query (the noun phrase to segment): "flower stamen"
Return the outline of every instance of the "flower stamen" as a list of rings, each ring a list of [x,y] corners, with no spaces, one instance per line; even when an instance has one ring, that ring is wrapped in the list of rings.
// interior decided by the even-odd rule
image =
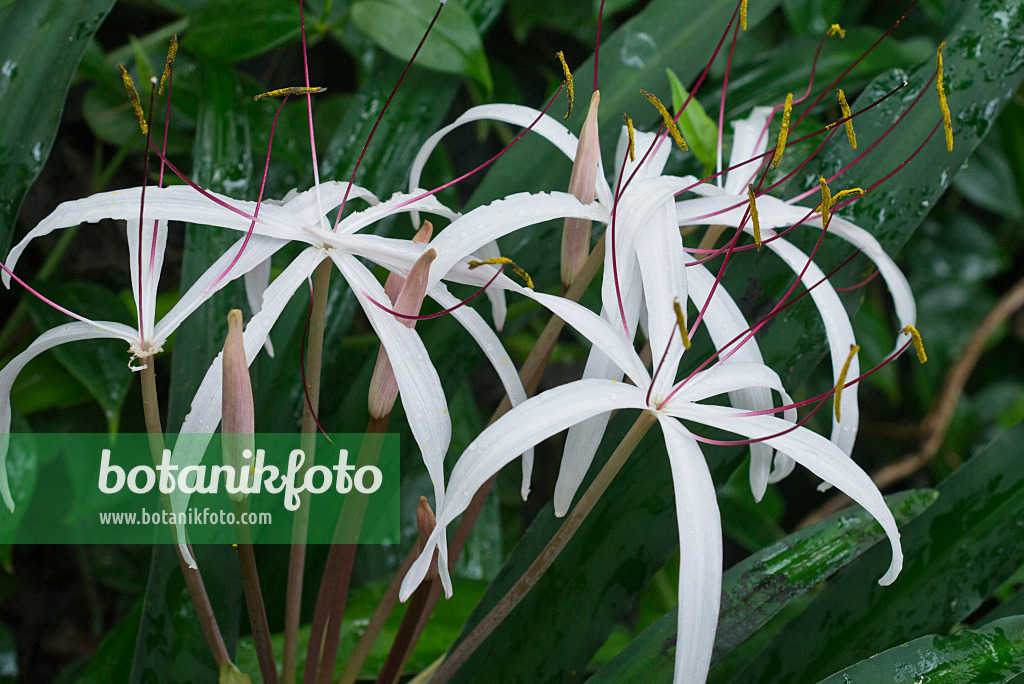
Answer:
[[[143,134],[148,134],[148,124],[143,110],[138,92],[128,71],[123,65],[119,64],[118,67],[121,73],[123,82],[127,91],[130,102]]]
[[[740,25],[742,30],[745,31],[747,30],[747,18],[748,0],[742,0],[740,8]]]
[[[688,350],[691,346],[691,342],[686,325],[685,315],[679,302],[678,299],[674,299],[673,306],[684,348]]]
[[[157,93],[162,95],[166,82],[170,76],[178,48],[177,34],[172,34],[170,41],[170,46],[167,55],[164,69],[161,76]]]
[[[657,110],[661,115],[665,125],[673,139],[682,151],[686,151],[689,149],[675,121],[663,104],[655,95],[641,89],[640,91]]]
[[[830,26],[826,33],[826,37],[830,37],[838,34],[840,38],[845,38],[846,32],[838,23],[835,23]]]
[[[912,339],[919,362],[923,364],[927,362],[927,355],[926,355],[921,335],[913,325],[907,324],[901,331],[902,333],[911,335]]]
[[[846,376],[854,356],[860,351],[860,345],[851,345],[849,354],[841,370],[835,387],[834,398],[834,409],[836,420],[841,420],[841,415],[840,404],[842,391],[845,385]]]
[[[759,217],[755,201],[755,193],[752,184],[748,184],[749,211],[753,226],[753,236],[758,249],[759,249],[762,244],[759,221]]]
[[[782,123],[780,129],[777,143],[771,167],[773,169],[777,168],[785,150],[793,104],[793,94],[789,93],[786,98],[783,115]]]
[[[524,280],[527,287],[533,291],[534,285],[532,279],[527,272],[510,259],[506,257],[495,257],[482,261],[470,260],[467,264],[471,270],[484,265],[507,265],[518,275]]]
[[[635,162],[634,130],[632,119],[625,113],[622,114],[627,128],[628,140],[628,155],[631,162]]]
[[[566,86],[568,103],[568,110],[566,114],[563,118],[568,119],[572,112],[574,99],[574,93],[573,78],[565,59],[563,51],[558,51],[556,55],[563,69],[564,82]]]
[[[292,86],[273,90],[254,96],[252,100],[257,101],[272,97],[287,97],[293,95],[305,95],[321,93],[326,91],[326,87]]]
[[[952,152],[953,146],[953,141],[950,111],[947,102],[943,81],[943,67],[942,52],[946,45],[945,40],[938,46],[937,53],[936,86],[937,88],[942,115],[943,124],[945,132],[946,145],[947,151]]]
[[[855,133],[853,126],[851,110],[846,98],[843,90],[839,88],[838,93],[839,102],[841,109],[842,115],[845,120],[845,126],[848,140],[852,149],[857,150],[857,143]]]

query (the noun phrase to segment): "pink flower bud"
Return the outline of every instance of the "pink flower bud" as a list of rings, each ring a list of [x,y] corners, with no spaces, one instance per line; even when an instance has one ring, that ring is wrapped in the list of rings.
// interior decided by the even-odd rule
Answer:
[[[379,352],[368,392],[368,406],[370,415],[377,420],[389,415],[397,398],[398,390],[397,382],[386,351],[382,344]],[[408,315],[415,315],[419,313],[425,294],[430,265],[436,257],[435,249],[427,249],[414,264],[405,280],[401,284],[401,289],[397,297],[392,297],[395,312]],[[410,319],[400,319],[409,328],[415,327],[415,321]]]
[[[582,128],[571,174],[568,191],[584,204],[588,204],[594,201],[596,196],[596,182],[600,152],[597,117],[600,98],[600,91],[595,91],[592,97],[589,110]],[[591,239],[591,221],[577,218],[567,218],[564,222],[561,253],[561,277],[564,288],[570,286],[589,255]]]
[[[235,468],[235,483],[247,482],[243,452],[247,449],[252,453],[254,449],[254,404],[250,376],[243,343],[242,328],[242,313],[235,308],[228,313],[228,333],[225,341],[222,361],[223,375],[222,398],[222,456],[224,465]],[[241,502],[246,498],[245,492],[228,493],[232,501]]]
[[[435,515],[425,497],[421,496],[417,508],[417,522],[419,537],[419,543],[421,551],[426,548],[427,541],[437,525]],[[435,549],[430,568],[427,572],[427,577],[432,578],[437,576],[437,550]]]

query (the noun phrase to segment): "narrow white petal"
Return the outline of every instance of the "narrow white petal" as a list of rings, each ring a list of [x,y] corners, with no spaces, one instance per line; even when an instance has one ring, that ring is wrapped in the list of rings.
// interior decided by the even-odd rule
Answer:
[[[732,149],[729,164],[730,168],[754,158],[765,152],[768,142],[767,122],[774,108],[768,107],[755,107],[747,118],[732,123],[734,132]],[[761,161],[755,161],[744,165],[727,173],[724,189],[727,194],[736,196],[745,195],[748,184],[752,183],[761,167]]]
[[[441,129],[425,141],[414,160],[410,174],[410,187],[418,186],[423,168],[427,160],[442,138],[457,127],[473,122],[486,119],[500,121],[525,128],[537,119],[537,123],[531,130],[553,144],[571,161],[575,158],[578,141],[576,136],[555,119],[534,109],[525,106],[506,104],[489,104],[470,108],[451,124]],[[597,188],[598,200],[606,206],[610,206],[612,197],[600,159],[597,177]]]
[[[129,249],[130,278],[137,309],[142,312],[143,324],[147,338],[154,333],[156,299],[163,262],[167,236],[167,221],[159,221],[155,231],[153,221],[148,221],[143,225],[141,262],[143,275],[142,282],[143,292],[140,300],[139,285],[140,281],[139,274],[140,257],[139,252],[139,224],[137,220],[128,220],[126,224],[126,232]]]
[[[325,212],[329,212],[340,205],[349,184],[347,182],[329,181],[285,199],[284,205],[289,213],[299,216],[306,225],[320,225],[319,211],[321,207]],[[347,201],[364,200],[371,205],[379,204],[378,198],[368,190],[357,185],[352,185]],[[317,196],[319,190],[319,203]]]
[[[677,420],[659,415],[659,422],[663,430],[672,473],[680,543],[680,565],[678,587],[678,610],[674,678],[674,684],[700,684],[705,681],[710,665],[718,621],[723,567],[723,547],[720,516],[714,484],[699,446],[692,436]]]
[[[447,499],[437,512],[437,526],[403,581],[400,592],[400,599],[405,601],[422,581],[428,569],[432,555],[447,527],[465,510],[476,491],[490,478],[518,456],[524,448],[531,447],[587,417],[618,408],[644,408],[643,392],[630,385],[597,380],[583,380],[558,387],[533,397],[503,416],[480,434],[460,457],[451,473]],[[442,571],[439,562],[439,571],[444,581],[447,570]],[[450,582],[445,588],[450,597]]]
[[[672,148],[672,140],[664,139],[654,152],[647,156],[647,160],[634,177],[634,182],[639,180],[659,177],[662,173]],[[634,161],[626,160],[622,181],[629,179],[652,145],[656,144],[658,134],[638,131],[634,130]],[[616,148],[615,161],[616,174],[621,169],[628,147],[628,131],[626,126],[622,126]]]
[[[513,408],[526,401],[527,396],[518,372],[497,336],[474,309],[468,306],[462,306],[451,313],[474,339],[487,357],[498,376]],[[523,452],[523,478],[521,488],[521,495],[524,500],[528,497],[534,456],[533,449],[529,448]],[[442,285],[437,285],[428,295],[444,308],[451,308],[458,304],[460,300],[454,296]]]
[[[252,315],[258,314],[262,307],[263,293],[268,286],[272,262],[269,257],[244,275],[244,283],[247,299]],[[274,352],[271,340],[268,336],[264,346],[269,357],[273,358]]]
[[[424,197],[404,206],[399,206],[409,200],[424,194],[423,190],[417,189],[410,193],[396,193],[386,201],[346,217],[342,220],[338,228],[337,234],[342,235],[352,234],[382,219],[398,213],[409,213],[415,211],[424,211],[451,220],[459,216],[458,212],[453,211],[442,204],[432,195]]]
[[[507,306],[504,291],[500,288],[487,288],[486,295],[491,304],[492,316],[495,329],[500,332],[503,328],[507,314]],[[478,261],[485,261],[502,256],[496,241],[492,241],[487,243],[477,250],[476,255]]]
[[[665,410],[671,415],[755,439],[762,439],[844,493],[863,507],[878,521],[889,538],[892,549],[892,559],[889,569],[878,582],[883,585],[890,584],[899,574],[903,561],[899,532],[892,514],[887,507],[881,494],[868,475],[830,441],[808,429],[801,427],[795,429],[788,421],[768,416],[745,416],[737,410],[727,407],[691,404],[681,404]],[[788,430],[786,434],[768,437]]]
[[[6,468],[6,457],[9,446],[11,419],[10,393],[17,377],[26,364],[40,354],[56,346],[73,341],[92,339],[122,339],[130,345],[137,340],[138,334],[135,330],[119,323],[103,322],[101,328],[90,322],[73,322],[50,329],[39,336],[22,352],[13,358],[0,372],[0,496],[9,510],[14,511],[14,504],[9,485]]]
[[[420,339],[414,330],[405,326],[399,319],[377,307],[368,297],[385,304],[389,301],[382,286],[356,258],[338,250],[330,250],[330,255],[349,284],[388,354],[411,431],[420,449],[425,465],[434,485],[436,506],[440,509],[444,500],[444,474],[443,461],[451,440],[451,423],[444,394],[436,371]]]

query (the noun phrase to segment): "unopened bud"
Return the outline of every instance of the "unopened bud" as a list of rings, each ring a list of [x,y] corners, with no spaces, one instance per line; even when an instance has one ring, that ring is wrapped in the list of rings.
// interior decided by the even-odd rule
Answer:
[[[419,547],[421,552],[425,547],[430,536],[436,527],[436,520],[435,515],[425,497],[421,496],[417,508],[417,522],[419,538]],[[437,576],[437,550],[435,549],[431,564],[426,576],[429,580]]]
[[[397,273],[391,272],[386,279],[384,289],[390,301],[394,302],[397,300],[406,279]],[[412,239],[414,243],[424,244],[429,242],[432,236],[433,227],[431,221],[424,221],[421,227]]]
[[[379,351],[368,393],[368,407],[370,415],[376,419],[381,419],[390,414],[398,395],[398,387],[394,372],[383,344]],[[402,284],[399,294],[392,299],[395,312],[406,315],[415,315],[419,313],[425,294],[431,264],[436,257],[436,251],[428,248],[416,261]],[[415,319],[398,319],[409,328],[415,327]]]
[[[228,491],[229,498],[236,503],[244,501],[247,495],[242,489],[241,484],[249,481],[243,454],[247,449],[250,454],[254,454],[254,404],[250,376],[243,341],[241,311],[234,309],[228,313],[228,332],[224,346],[222,362],[223,375],[222,396],[222,459],[224,465],[234,469],[234,481],[238,486],[235,492]]]
[[[589,110],[581,131],[570,179],[568,191],[582,203],[587,204],[593,202],[596,196],[596,184],[600,155],[598,124],[598,108],[600,100],[600,91],[595,91],[592,97]],[[592,224],[590,220],[571,217],[565,219],[562,238],[561,259],[561,279],[564,287],[569,287],[589,256]]]

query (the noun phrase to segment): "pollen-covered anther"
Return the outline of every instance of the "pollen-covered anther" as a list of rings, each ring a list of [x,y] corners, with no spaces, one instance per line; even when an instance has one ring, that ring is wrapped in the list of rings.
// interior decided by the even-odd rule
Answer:
[[[691,341],[687,329],[685,315],[677,298],[673,302],[673,307],[684,348],[688,350],[691,346]]]
[[[748,16],[748,0],[742,0],[740,8],[740,25],[742,30],[746,32],[748,24],[747,22]]]
[[[841,401],[841,394],[844,387],[847,373],[854,357],[860,350],[860,345],[851,345],[849,354],[840,372],[835,389],[834,401],[835,415],[837,421],[841,419],[840,403]]]
[[[758,213],[755,200],[756,195],[753,189],[752,184],[748,184],[748,194],[751,219],[753,227],[753,236],[758,249],[759,250],[762,242],[761,237]]]
[[[838,34],[840,38],[845,38],[846,32],[838,23],[834,23],[836,24],[832,24],[826,32],[826,37],[830,37]]]
[[[857,150],[857,143],[852,121],[852,114],[843,89],[838,89],[838,97],[842,115],[845,120],[845,127],[849,143],[852,149]]]
[[[572,112],[574,100],[574,91],[573,78],[563,54],[560,50],[556,55],[562,67],[564,80],[566,85],[568,104],[568,111],[563,119],[568,119]]]
[[[833,196],[824,177],[820,177],[819,182],[821,187],[822,201],[814,210],[820,213],[823,228],[827,229],[830,222],[832,213],[831,210],[839,201],[845,197],[857,194],[863,195],[864,191],[860,188],[853,188],[841,191],[838,195]]]
[[[123,82],[127,91],[131,105],[136,116],[143,134],[148,134],[148,127],[138,92],[128,71],[123,65],[119,64],[118,67],[121,73]]]
[[[532,279],[527,272],[510,259],[506,257],[497,257],[481,261],[472,260],[468,262],[469,269],[474,269],[486,265],[507,265],[518,275],[524,280],[527,287],[532,290],[534,286]]]
[[[634,130],[632,119],[625,113],[622,114],[627,128],[628,140],[628,155],[631,162],[635,162]]]
[[[948,105],[945,92],[943,80],[943,67],[942,52],[946,45],[945,40],[938,46],[937,53],[936,85],[941,109],[944,128],[947,151],[951,152],[953,148],[953,140],[950,111]]]
[[[641,93],[651,102],[662,116],[664,124],[672,137],[681,150],[686,151],[689,149],[678,127],[669,112],[659,99],[653,94],[641,89]]]
[[[271,97],[282,97],[296,95],[302,95],[322,93],[326,91],[326,87],[317,87],[295,86],[282,88],[262,93],[253,97],[254,102]]]
[[[158,94],[163,94],[163,90],[171,72],[178,48],[177,34],[172,34],[166,60],[165,67],[161,76],[158,89]]]
[[[789,93],[786,98],[784,107],[782,123],[780,129],[772,163],[772,169],[776,168],[780,163],[786,144],[789,128],[793,102],[793,94]]]
[[[921,335],[913,325],[908,324],[900,331],[911,336],[919,362],[923,364],[927,362],[927,355],[926,355]]]

